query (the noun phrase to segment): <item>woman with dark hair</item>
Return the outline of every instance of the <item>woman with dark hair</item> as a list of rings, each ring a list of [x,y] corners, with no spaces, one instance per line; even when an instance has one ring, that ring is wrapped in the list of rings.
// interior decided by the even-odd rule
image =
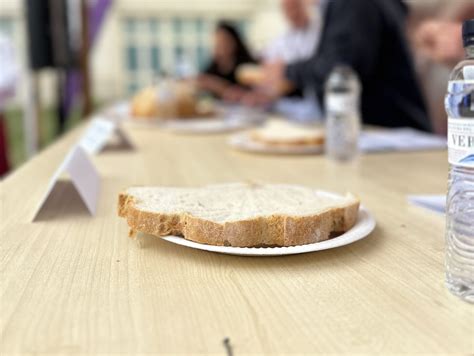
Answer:
[[[237,84],[236,73],[237,68],[242,64],[249,63],[255,63],[255,61],[247,48],[235,26],[231,23],[226,21],[220,21],[216,27],[214,35],[214,45],[212,59],[210,64],[198,78],[197,83],[200,88],[210,92],[217,97],[232,101],[240,99],[245,91],[245,88]]]

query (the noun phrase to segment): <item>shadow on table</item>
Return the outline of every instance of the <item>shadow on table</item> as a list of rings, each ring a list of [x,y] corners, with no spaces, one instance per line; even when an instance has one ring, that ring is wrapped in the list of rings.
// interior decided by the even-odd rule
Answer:
[[[120,153],[128,151],[133,152],[135,151],[135,147],[129,143],[125,141],[118,141],[120,142],[114,141],[112,141],[106,145],[102,150],[101,153],[111,153],[120,152]]]
[[[368,237],[348,245],[332,249],[301,254],[281,256],[257,257],[249,257],[228,255],[193,249],[188,247],[174,244],[150,235],[140,235],[140,245],[142,249],[151,253],[155,253],[172,258],[178,258],[184,261],[187,261],[198,266],[213,265],[222,265],[223,268],[231,268],[237,271],[262,268],[269,269],[281,269],[282,267],[294,269],[311,267],[312,269],[316,263],[319,270],[341,268],[353,262],[360,262],[361,258],[367,259],[378,250],[384,244],[383,233],[380,227],[376,227]]]
[[[56,182],[55,186],[39,212],[35,220],[37,222],[52,220],[63,219],[73,217],[78,217],[76,218],[85,217],[90,218],[90,214],[88,210],[71,181],[62,179]]]

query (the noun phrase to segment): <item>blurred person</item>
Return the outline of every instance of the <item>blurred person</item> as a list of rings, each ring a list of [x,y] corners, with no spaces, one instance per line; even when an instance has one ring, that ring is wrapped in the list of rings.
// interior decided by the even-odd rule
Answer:
[[[320,1],[296,0],[281,0],[281,9],[285,19],[289,26],[288,30],[283,33],[270,42],[263,52],[264,60],[268,62],[278,61],[282,61],[287,64],[297,61],[310,58],[316,50],[319,41],[321,30],[321,20],[317,8]]]
[[[434,132],[441,135],[447,135],[447,119],[444,104],[444,97],[446,93],[446,87],[451,69],[464,58],[464,50],[461,37],[462,23],[465,19],[474,18],[474,0],[438,0],[425,3],[411,3],[411,10],[412,14],[410,22],[411,28],[410,34],[411,42],[416,53],[417,69],[421,79],[433,125]]]
[[[407,43],[405,31],[405,22],[407,14],[407,6],[400,0],[326,0],[322,32],[319,47],[310,58],[287,65],[277,62],[266,65],[265,101],[274,100],[284,94],[284,88],[293,87],[299,88],[312,87],[321,102],[324,95],[324,85],[333,68],[340,64],[348,65],[356,71],[362,84],[361,110],[364,123],[388,127],[410,127],[431,132],[431,126],[415,72],[412,57]],[[247,95],[242,101],[249,104],[262,104],[265,100],[256,101]]]
[[[211,63],[197,79],[197,83],[199,88],[210,92],[217,97],[233,101],[237,100],[245,93],[245,88],[237,83],[236,72],[238,67],[243,64],[256,63],[238,31],[232,23],[225,21],[218,22],[218,24],[214,33],[214,45]]]
[[[17,71],[18,71],[17,65],[15,61],[14,51],[11,43],[8,37],[7,37],[0,32],[0,177],[7,173],[9,170],[8,151],[7,132],[4,112],[7,101],[14,95],[15,91]]]
[[[316,52],[319,42],[321,31],[321,20],[319,8],[319,0],[315,1],[301,0],[280,0],[281,10],[289,27],[285,32],[271,41],[263,53],[263,58],[266,63],[281,62],[286,65],[310,58]],[[275,105],[275,110],[289,117],[299,120],[309,120],[321,118],[321,111],[314,92],[311,88],[302,88],[298,90],[294,90],[283,98],[277,101]]]
[[[453,66],[464,57],[464,50],[461,39],[462,25],[463,21],[474,17],[474,1],[458,2],[449,2],[446,6],[441,9],[440,14],[437,19],[433,19],[424,21],[419,25],[415,33],[415,43],[421,55],[435,62],[449,66]]]

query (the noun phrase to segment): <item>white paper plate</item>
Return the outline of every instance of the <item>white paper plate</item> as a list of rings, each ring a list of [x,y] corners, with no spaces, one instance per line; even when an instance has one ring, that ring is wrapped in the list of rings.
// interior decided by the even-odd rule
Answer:
[[[357,223],[351,230],[337,237],[324,241],[316,243],[298,246],[282,247],[271,247],[249,248],[217,246],[202,244],[187,240],[182,237],[174,236],[167,236],[162,239],[180,245],[196,249],[232,255],[249,256],[279,256],[306,253],[329,249],[347,245],[362,239],[370,234],[375,227],[375,220],[368,210],[362,207],[359,210]]]
[[[257,110],[247,108],[224,105],[216,105],[217,117],[200,117],[184,119],[175,119],[171,118],[167,119],[157,118],[137,118],[130,116],[130,103],[125,101],[111,106],[105,112],[105,114],[115,117],[126,123],[126,125],[139,128],[162,128],[176,133],[193,134],[206,134],[232,132],[253,127],[260,124],[266,119],[266,115],[262,112]]]
[[[257,110],[240,106],[234,106],[219,104],[215,106],[219,117],[209,118],[200,118],[181,120],[169,120],[163,123],[162,127],[175,133],[192,134],[202,134],[223,133],[246,129],[262,124],[266,120],[266,115],[264,112]]]
[[[149,118],[145,119],[130,118],[124,120],[126,125],[137,128],[158,128],[170,131],[171,132],[181,134],[211,134],[224,133],[247,129],[248,129],[257,125],[261,122],[251,121],[229,120],[221,117],[205,118],[170,119],[166,120]]]
[[[306,146],[302,145],[286,146],[270,145],[255,141],[251,137],[249,132],[242,132],[231,136],[228,141],[229,145],[236,149],[248,152],[268,154],[298,155],[321,154],[324,150],[324,145],[316,145]]]
[[[176,133],[193,134],[202,134],[223,133],[246,129],[257,125],[261,122],[257,120],[245,119],[240,120],[238,119],[230,119],[216,117],[218,118],[201,119],[199,118],[194,119],[176,120],[170,120],[162,123],[161,127],[168,130]]]

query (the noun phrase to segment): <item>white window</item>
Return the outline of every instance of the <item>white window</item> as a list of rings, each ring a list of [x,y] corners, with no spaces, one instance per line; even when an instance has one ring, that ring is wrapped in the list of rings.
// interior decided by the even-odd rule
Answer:
[[[126,92],[130,95],[145,86],[150,85],[159,74],[175,74],[178,63],[184,61],[193,66],[193,71],[199,71],[204,69],[208,63],[212,44],[212,34],[217,20],[192,17],[171,16],[166,18],[156,17],[145,18],[141,17],[126,17],[123,21],[123,43]],[[241,31],[245,30],[246,21],[236,21]]]

